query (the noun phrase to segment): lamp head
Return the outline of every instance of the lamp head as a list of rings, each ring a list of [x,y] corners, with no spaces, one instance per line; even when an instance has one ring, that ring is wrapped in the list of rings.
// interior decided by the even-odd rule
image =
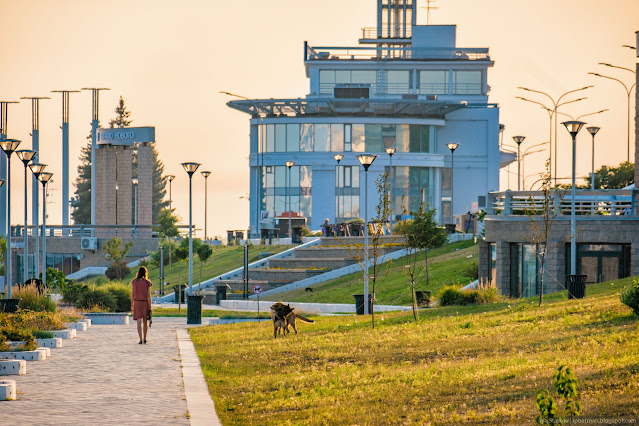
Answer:
[[[5,181],[6,180],[0,179],[0,187],[2,187]]]
[[[32,172],[36,177],[37,178],[39,174],[43,172],[47,166],[46,164],[34,163],[28,165]]]
[[[168,175],[166,176],[169,181],[170,182],[171,182],[175,179],[175,175]]]
[[[20,160],[25,164],[25,168],[28,164],[33,158],[37,153],[37,151],[29,150],[20,150],[16,151],[16,154]]]
[[[377,157],[377,155],[369,154],[364,154],[357,156],[357,159],[364,168],[366,172],[370,166],[374,161]]]
[[[343,158],[345,156],[341,154],[336,154],[335,153],[334,158],[337,162],[338,165]]]
[[[41,183],[42,181],[43,186],[45,186],[53,176],[53,173],[47,172],[43,172],[38,174],[37,178]]]
[[[4,151],[8,158],[9,157],[10,157],[12,153],[16,150],[21,142],[20,140],[12,139],[7,139],[1,142],[0,143],[0,148]]]
[[[586,123],[579,121],[567,121],[562,123],[574,139],[581,129]]]
[[[391,157],[392,157],[392,155],[396,152],[396,148],[386,148],[385,150],[387,154]]]
[[[286,161],[285,164],[289,169],[296,163],[293,161]]]
[[[182,163],[182,167],[183,166],[185,171],[189,174],[189,177],[192,177],[193,173],[195,173],[201,164],[200,163],[190,162],[185,162],[187,163]]]
[[[525,140],[525,136],[513,136],[513,140],[517,143],[518,146]]]
[[[458,148],[459,144],[460,143],[448,143],[447,146],[451,153],[455,153],[453,152]]]
[[[600,129],[600,127],[590,126],[592,127],[587,127],[588,132],[593,136],[595,136]]]
[[[208,178],[208,176],[212,173],[209,171],[202,171],[201,174],[206,178],[204,179]]]
[[[132,180],[132,184],[134,185],[138,185],[139,182],[137,178],[133,178]]]

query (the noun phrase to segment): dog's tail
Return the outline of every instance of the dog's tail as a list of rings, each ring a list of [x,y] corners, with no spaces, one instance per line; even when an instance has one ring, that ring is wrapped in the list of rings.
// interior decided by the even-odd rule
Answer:
[[[315,321],[308,319],[298,314],[296,314],[296,318],[304,322],[309,323],[315,323]]]

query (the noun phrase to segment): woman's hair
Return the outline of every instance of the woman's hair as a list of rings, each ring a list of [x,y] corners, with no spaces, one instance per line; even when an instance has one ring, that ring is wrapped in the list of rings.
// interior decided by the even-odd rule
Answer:
[[[148,271],[146,267],[145,266],[141,266],[138,271],[136,277],[136,279],[148,279]]]

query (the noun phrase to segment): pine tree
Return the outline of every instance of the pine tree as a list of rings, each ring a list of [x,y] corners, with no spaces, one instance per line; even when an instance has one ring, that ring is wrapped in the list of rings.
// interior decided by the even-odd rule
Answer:
[[[74,184],[76,188],[75,196],[71,201],[71,206],[73,209],[71,216],[75,224],[91,224],[91,170],[92,166],[91,155],[91,151],[92,135],[87,136],[88,142],[86,146],[81,148],[80,163],[77,168],[78,175]]]
[[[118,105],[115,109],[116,117],[115,119],[110,120],[109,124],[110,128],[116,128],[129,127],[133,120],[127,120],[131,114],[129,110],[128,112],[126,109],[125,103],[121,95],[120,97]]]

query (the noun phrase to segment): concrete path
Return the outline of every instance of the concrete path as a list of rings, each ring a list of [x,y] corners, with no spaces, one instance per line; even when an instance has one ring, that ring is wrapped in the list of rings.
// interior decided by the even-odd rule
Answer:
[[[27,425],[36,424],[182,424],[202,424],[206,417],[208,424],[219,424],[212,401],[204,397],[202,387],[203,377],[198,378],[199,362],[186,331],[186,318],[155,318],[146,345],[139,345],[135,322],[128,325],[95,325],[84,332],[78,332],[77,339],[63,340],[63,348],[51,349],[51,355],[47,360],[27,362],[27,375],[8,377],[16,382],[19,400],[0,403],[1,416],[11,424]],[[189,369],[188,377],[182,378],[182,367]],[[184,343],[191,343],[178,345],[178,331]],[[199,388],[190,382],[199,379]],[[182,359],[188,359],[187,365],[182,366]],[[194,395],[194,402],[186,400]],[[189,411],[193,411],[195,418],[191,418]]]

